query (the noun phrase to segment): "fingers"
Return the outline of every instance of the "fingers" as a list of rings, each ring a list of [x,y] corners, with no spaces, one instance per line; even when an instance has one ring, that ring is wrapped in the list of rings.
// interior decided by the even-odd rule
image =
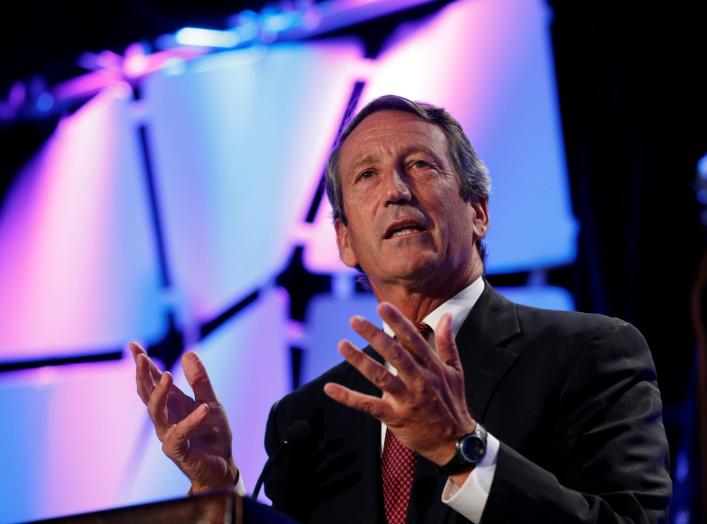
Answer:
[[[165,372],[160,380],[154,388],[147,403],[148,412],[157,432],[158,437],[162,440],[163,433],[168,429],[169,425],[167,413],[167,400],[169,391],[172,384],[172,376],[170,372]]]
[[[136,363],[138,355],[142,354],[146,354],[146,352],[140,345],[140,344],[135,341],[132,341],[128,343],[128,347]]]
[[[163,375],[159,369],[149,357],[144,349],[137,342],[130,342],[128,346],[135,361],[136,365],[136,379],[137,393],[146,406],[155,387],[155,386],[161,379]]]
[[[387,361],[396,368],[400,376],[405,377],[410,377],[416,370],[417,366],[413,356],[394,339],[388,335],[382,330],[364,318],[359,316],[353,316],[350,323],[353,329],[371,344],[380,355]]]
[[[186,352],[182,358],[182,362],[185,375],[194,392],[196,402],[218,402],[217,398],[207,373],[205,367],[195,352]]]
[[[209,411],[209,408],[207,404],[201,404],[186,417],[181,421],[175,425],[172,431],[173,437],[176,441],[186,441],[194,430],[196,430],[200,424],[204,421]]]
[[[210,408],[205,404],[201,404],[180,422],[170,428],[168,433],[163,441],[163,449],[166,455],[179,463],[184,457],[189,448],[186,444],[190,436],[201,424],[206,418]]]
[[[148,370],[147,356],[139,355],[136,358],[136,377],[137,393],[146,406],[155,387],[155,382],[152,378]]]
[[[359,350],[348,341],[342,340],[338,346],[340,352],[352,366],[353,366],[366,378],[380,389],[394,395],[403,394],[406,389],[402,381],[387,370],[380,364],[366,354]]]
[[[149,357],[146,351],[135,341],[131,341],[128,346],[133,357],[137,365],[139,362],[140,356],[143,355],[146,359],[148,364],[147,368],[152,378],[155,382],[160,381],[162,373],[155,363]]]
[[[441,361],[450,366],[458,370],[462,369],[460,358],[454,337],[452,333],[452,314],[446,313],[439,322],[435,335],[435,343],[437,350],[437,354]]]
[[[390,408],[384,401],[379,398],[360,393],[335,383],[327,383],[324,387],[324,391],[329,397],[338,402],[349,407],[368,414],[384,422],[389,418],[390,412]]]
[[[428,344],[420,334],[418,330],[413,323],[404,316],[396,307],[389,303],[384,302],[378,305],[377,311],[383,321],[392,329],[400,343],[413,354],[417,361],[425,367],[434,356],[434,353]]]

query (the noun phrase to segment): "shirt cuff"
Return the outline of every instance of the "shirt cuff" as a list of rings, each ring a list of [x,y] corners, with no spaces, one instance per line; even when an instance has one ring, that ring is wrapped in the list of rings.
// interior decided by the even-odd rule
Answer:
[[[243,479],[243,476],[239,469],[239,471],[238,480],[234,488],[234,492],[238,495],[243,497],[247,496]]]
[[[480,463],[476,465],[462,486],[455,485],[448,478],[442,494],[442,502],[467,519],[477,524],[480,522],[486,504],[493,480],[496,468],[498,451],[500,446],[499,440],[489,433],[487,437],[487,450],[486,454]]]
[[[236,484],[232,487],[233,492],[240,496],[245,497],[247,496],[244,483],[242,474],[238,469],[238,479]],[[187,496],[193,496],[194,494],[190,486]]]

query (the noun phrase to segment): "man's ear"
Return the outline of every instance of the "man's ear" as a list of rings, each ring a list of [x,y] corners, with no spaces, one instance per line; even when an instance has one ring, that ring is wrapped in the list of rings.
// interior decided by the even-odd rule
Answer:
[[[350,243],[348,227],[340,218],[337,218],[334,223],[336,233],[338,250],[342,261],[347,267],[355,268],[358,264],[357,259]]]
[[[483,239],[486,235],[489,227],[488,200],[483,200],[471,204],[475,212],[475,215],[473,219],[473,225],[474,237],[477,239]]]

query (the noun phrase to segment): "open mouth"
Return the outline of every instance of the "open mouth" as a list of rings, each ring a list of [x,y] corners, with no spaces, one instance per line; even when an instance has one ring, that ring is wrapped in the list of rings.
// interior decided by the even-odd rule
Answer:
[[[408,221],[408,222],[393,224],[389,226],[385,233],[384,238],[387,239],[406,236],[412,234],[425,231],[426,229],[418,223]]]

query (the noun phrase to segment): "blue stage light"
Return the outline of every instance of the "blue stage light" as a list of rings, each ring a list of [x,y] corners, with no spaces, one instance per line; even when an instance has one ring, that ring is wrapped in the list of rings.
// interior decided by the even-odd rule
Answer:
[[[241,42],[240,37],[236,32],[192,27],[186,27],[181,29],[177,32],[175,37],[177,42],[182,45],[189,46],[217,48],[232,48]]]

